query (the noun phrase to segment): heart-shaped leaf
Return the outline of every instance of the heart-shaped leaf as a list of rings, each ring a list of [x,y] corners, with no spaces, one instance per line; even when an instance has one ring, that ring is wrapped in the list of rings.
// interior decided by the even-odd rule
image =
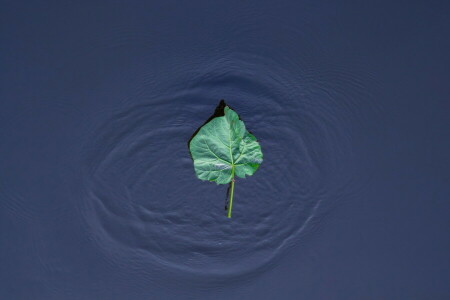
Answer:
[[[192,138],[189,144],[190,151],[194,162],[194,166],[197,177],[202,180],[214,181],[218,184],[227,184],[231,182],[231,189],[230,202],[228,208],[228,217],[231,217],[231,212],[234,189],[234,179],[235,175],[244,179],[246,175],[251,175],[257,170],[263,159],[261,148],[255,137],[247,131],[243,122],[233,110],[226,106],[224,109],[224,116],[216,117],[211,120],[200,128],[196,135]]]

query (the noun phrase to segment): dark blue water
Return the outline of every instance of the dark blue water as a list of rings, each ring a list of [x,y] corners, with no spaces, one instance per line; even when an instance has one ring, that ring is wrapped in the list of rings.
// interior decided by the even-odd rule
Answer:
[[[52,1],[2,1],[0,63],[0,300],[128,299],[450,299],[450,117],[450,5],[444,1],[316,1]],[[212,114],[220,99],[224,99],[236,110],[263,147],[264,162],[254,176],[236,182],[233,219],[226,219],[224,208],[227,187],[197,180],[186,143],[194,132]]]

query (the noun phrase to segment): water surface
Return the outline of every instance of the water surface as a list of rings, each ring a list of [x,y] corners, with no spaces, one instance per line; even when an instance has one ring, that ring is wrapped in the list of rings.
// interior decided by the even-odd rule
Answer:
[[[127,1],[78,3],[64,2],[15,3],[6,1],[2,11],[1,50],[0,177],[0,299],[444,299],[449,297],[449,158],[449,34],[448,5],[443,2],[374,3],[313,1],[208,2],[204,1]],[[221,98],[234,108],[261,144],[265,161],[253,176],[236,182],[233,219],[226,219],[224,208],[227,187],[197,180],[186,144],[193,133],[212,113]]]

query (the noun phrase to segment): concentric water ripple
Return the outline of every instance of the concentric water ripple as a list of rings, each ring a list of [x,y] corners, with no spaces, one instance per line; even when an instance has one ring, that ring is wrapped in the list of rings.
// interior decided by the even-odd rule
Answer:
[[[331,100],[328,107],[323,100],[318,102],[310,89],[308,76],[295,76],[273,62],[263,62],[261,58],[241,54],[246,59],[223,58],[192,75],[191,86],[168,95],[151,99],[122,110],[101,127],[96,129],[85,149],[85,194],[82,211],[93,238],[112,259],[131,259],[136,265],[156,262],[161,265],[202,275],[228,275],[236,272],[236,263],[240,274],[267,265],[293,242],[297,241],[324,202],[337,199],[347,192],[346,184],[353,179],[338,177],[342,162],[349,164],[347,141],[350,137],[340,130],[339,122],[332,113],[338,109],[345,109],[345,103],[338,107]],[[234,216],[230,221],[225,216],[226,187],[197,180],[186,144],[192,134],[214,110],[220,98],[224,98],[240,115],[249,129],[258,137],[266,159],[253,177],[236,181]]]

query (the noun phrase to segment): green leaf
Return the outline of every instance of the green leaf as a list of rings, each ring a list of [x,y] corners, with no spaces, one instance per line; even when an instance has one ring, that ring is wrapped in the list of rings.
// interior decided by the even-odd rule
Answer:
[[[224,116],[216,117],[201,127],[195,136],[190,140],[189,147],[194,163],[195,172],[198,178],[202,180],[214,181],[218,184],[227,184],[231,182],[231,192],[228,216],[231,217],[231,212],[232,200],[234,189],[234,179],[235,175],[244,179],[246,175],[252,175],[257,170],[263,159],[261,148],[255,137],[247,131],[243,122],[235,112],[227,106],[224,109]]]

